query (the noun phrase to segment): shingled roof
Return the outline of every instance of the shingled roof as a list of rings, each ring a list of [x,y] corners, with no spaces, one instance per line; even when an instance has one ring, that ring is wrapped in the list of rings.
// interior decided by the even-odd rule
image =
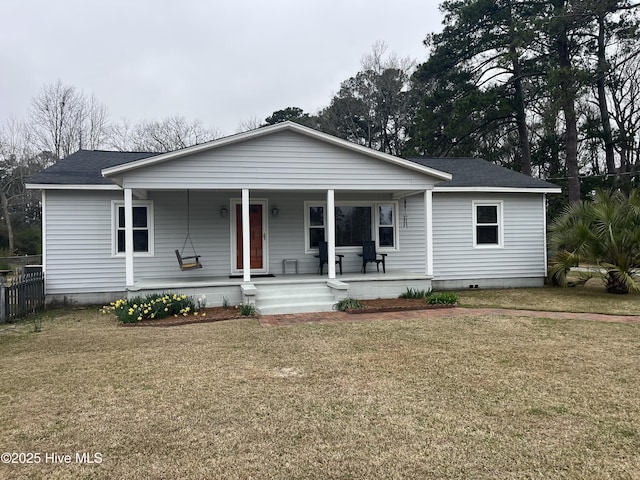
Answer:
[[[93,150],[79,150],[37,174],[28,179],[27,184],[50,185],[113,185],[112,181],[103,177],[101,173],[102,169],[157,155],[157,153],[145,152],[128,152]]]
[[[459,188],[484,187],[490,188],[543,189],[559,189],[556,185],[537,179],[522,174],[477,158],[420,158],[406,159],[421,165],[451,174],[453,179],[438,184],[438,188],[446,187]],[[80,150],[30,178],[27,183],[33,185],[114,185],[110,180],[102,176],[103,169],[158,155],[152,152],[128,152],[93,150]]]
[[[425,166],[452,174],[452,179],[438,184],[435,188],[468,188],[475,187],[498,188],[531,189],[559,189],[559,187],[551,183],[531,177],[507,168],[499,166],[479,158],[426,158],[419,157],[407,159]]]

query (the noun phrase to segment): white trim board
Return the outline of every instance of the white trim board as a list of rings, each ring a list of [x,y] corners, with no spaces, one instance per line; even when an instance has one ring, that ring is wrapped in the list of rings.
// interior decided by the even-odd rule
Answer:
[[[458,187],[434,186],[434,192],[439,193],[449,192],[450,193],[475,193],[479,192],[496,193],[530,193],[535,194],[558,193],[562,193],[561,188],[527,188],[505,187]]]
[[[24,185],[28,189],[51,190],[116,190],[121,191],[122,189],[119,185],[89,184],[84,185],[82,184],[36,184],[28,183]]]

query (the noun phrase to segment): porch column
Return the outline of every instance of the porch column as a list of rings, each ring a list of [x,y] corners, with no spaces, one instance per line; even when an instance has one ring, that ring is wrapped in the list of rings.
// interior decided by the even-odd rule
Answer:
[[[249,189],[242,189],[242,222],[243,244],[243,282],[249,282],[251,278],[250,269],[251,271],[250,260],[250,219]]]
[[[328,261],[328,279],[336,279],[335,254],[335,211],[334,190],[331,189],[327,191],[327,223],[326,227],[327,231]]]
[[[133,287],[134,283],[133,240],[133,208],[132,189],[128,188],[124,188],[124,202],[125,224],[125,260],[126,282],[126,287]]]
[[[432,189],[427,189],[424,194],[425,218],[426,249],[426,275],[433,276],[433,234],[432,195]]]
[[[542,197],[542,201],[543,223],[543,239],[544,259],[544,263],[545,279],[548,274],[548,262],[547,239],[547,194],[543,192]]]

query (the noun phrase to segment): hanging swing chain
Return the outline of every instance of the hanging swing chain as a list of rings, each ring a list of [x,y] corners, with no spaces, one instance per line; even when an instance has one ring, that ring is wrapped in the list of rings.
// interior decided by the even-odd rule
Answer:
[[[188,188],[187,193],[187,234],[190,235],[190,191]]]
[[[188,188],[187,193],[187,234],[184,241],[181,251],[182,256],[185,248],[188,240],[190,244],[194,255],[197,256],[197,253],[193,244],[193,242],[190,236],[190,191]]]

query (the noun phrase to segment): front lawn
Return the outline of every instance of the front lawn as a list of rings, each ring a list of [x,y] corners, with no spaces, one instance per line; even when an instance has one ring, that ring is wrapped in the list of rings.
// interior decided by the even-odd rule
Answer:
[[[117,326],[113,317],[89,311],[49,312],[37,334],[28,323],[0,327],[0,440],[2,452],[35,452],[41,454],[41,464],[0,464],[0,478],[282,478],[633,478],[640,469],[640,325],[499,317],[429,318],[428,311],[408,312],[406,320],[262,328],[254,318],[178,327],[137,329]],[[44,454],[73,455],[77,452],[101,455],[101,464],[46,464]]]
[[[593,279],[588,282],[586,286],[562,288],[552,287],[513,289],[477,289],[462,290],[457,292],[459,305],[463,307],[482,307],[528,309],[528,310],[549,311],[584,312],[622,315],[640,315],[640,294],[632,293],[621,295],[607,293],[600,281]]]

